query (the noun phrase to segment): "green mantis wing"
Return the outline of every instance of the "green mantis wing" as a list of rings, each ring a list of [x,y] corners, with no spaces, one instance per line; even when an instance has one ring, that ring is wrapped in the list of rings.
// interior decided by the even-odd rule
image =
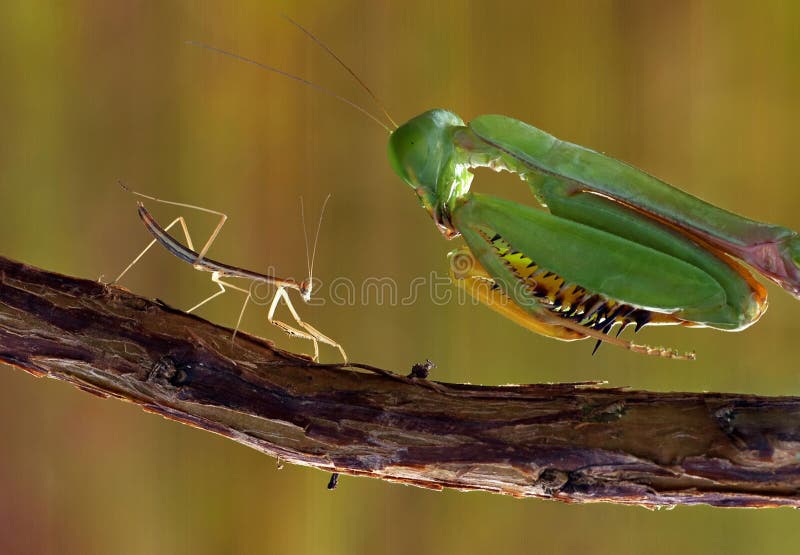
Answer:
[[[635,211],[670,225],[746,262],[796,296],[800,296],[800,240],[796,232],[780,226],[756,222],[714,206],[676,188],[634,167],[589,149],[562,141],[526,123],[500,115],[485,115],[474,119],[467,127],[484,143],[501,154],[507,167],[528,180],[539,198],[555,213],[572,218],[581,213],[589,215],[591,211],[570,210],[571,199],[585,193],[606,197]]]
[[[486,195],[466,194],[459,200],[452,215],[455,224],[482,265],[514,302],[534,313],[539,313],[543,310],[524,287],[519,287],[522,278],[505,257],[518,252],[534,261],[536,265],[563,278],[565,286],[574,285],[594,294],[639,308],[674,315],[689,322],[716,328],[730,330],[743,328],[741,303],[751,303],[754,307],[744,309],[763,311],[755,291],[746,296],[730,284],[741,285],[741,277],[736,268],[686,237],[676,234],[684,250],[696,257],[694,263],[605,231],[533,208]],[[509,247],[509,252],[498,252],[498,241]],[[736,296],[733,303],[729,302],[729,296]]]

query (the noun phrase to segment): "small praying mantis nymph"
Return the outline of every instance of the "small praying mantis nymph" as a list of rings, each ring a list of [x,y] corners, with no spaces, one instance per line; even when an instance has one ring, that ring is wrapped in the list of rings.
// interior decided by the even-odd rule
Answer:
[[[440,109],[427,111],[398,127],[370,90],[331,50],[298,24],[286,18],[331,54],[361,85],[386,115],[388,124],[367,113],[389,133],[388,156],[393,170],[412,190],[447,240],[462,236],[467,245],[450,253],[452,280],[493,309],[536,333],[566,341],[590,338],[613,344],[641,353],[672,358],[694,358],[694,353],[682,354],[672,349],[637,345],[617,337],[626,326],[634,323],[637,330],[646,324],[673,325],[740,331],[755,323],[767,309],[766,291],[742,262],[800,298],[800,237],[789,228],[757,222],[711,205],[619,160],[556,138],[524,122],[501,115],[482,115],[467,123],[451,111]],[[528,184],[541,207],[537,208],[470,191],[474,169],[481,166],[515,173]],[[302,82],[366,112],[363,108],[306,80],[228,52],[201,46]],[[618,324],[617,336],[607,335]]]
[[[219,290],[186,311],[190,313],[230,289],[245,293],[245,299],[239,314],[233,336],[238,332],[245,309],[252,298],[252,291],[223,280],[222,278],[238,278],[248,280],[252,283],[262,283],[276,287],[267,315],[268,321],[291,336],[309,340],[313,343],[314,351],[313,360],[318,362],[320,342],[338,349],[345,363],[348,361],[346,353],[340,345],[300,318],[286,290],[296,290],[305,303],[311,299],[313,283],[312,269],[316,247],[316,237],[312,254],[308,261],[309,278],[301,282],[245,269],[230,265],[207,258],[206,254],[227,219],[227,215],[210,209],[183,203],[167,201],[133,191],[120,182],[124,189],[140,197],[164,204],[193,209],[219,216],[219,221],[206,242],[199,252],[195,251],[185,220],[181,215],[165,227],[161,227],[141,202],[137,202],[138,213],[147,230],[154,238],[117,277],[113,283],[117,283],[142,257],[152,246],[158,243],[176,257],[190,264],[198,271],[211,272],[211,281],[218,286]],[[279,302],[283,301],[298,327],[294,327],[274,318]],[[188,246],[184,245],[169,234],[167,230],[180,223]],[[329,197],[327,197],[322,209],[323,213]],[[308,239],[306,234],[306,245],[308,248]],[[320,233],[317,227],[317,238]]]

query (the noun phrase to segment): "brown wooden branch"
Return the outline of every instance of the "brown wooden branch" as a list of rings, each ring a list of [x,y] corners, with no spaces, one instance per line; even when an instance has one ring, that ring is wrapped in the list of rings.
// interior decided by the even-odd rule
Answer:
[[[800,397],[759,397],[751,395],[643,392],[576,384],[487,387],[438,383],[367,367],[318,365],[304,357],[281,351],[265,341],[242,334],[232,343],[231,331],[116,287],[51,273],[0,257],[0,359],[36,375],[62,379],[92,393],[128,400],[151,412],[222,435],[286,461],[336,472],[373,477],[435,489],[454,488],[582,502],[602,501],[653,506],[705,503],[720,506],[800,506]]]

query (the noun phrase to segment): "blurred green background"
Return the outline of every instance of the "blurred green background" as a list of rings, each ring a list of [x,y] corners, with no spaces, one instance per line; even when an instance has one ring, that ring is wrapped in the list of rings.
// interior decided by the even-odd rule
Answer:
[[[232,218],[210,254],[230,263],[303,278],[306,270],[297,198],[303,196],[310,214],[316,214],[328,192],[333,195],[321,235],[316,273],[323,279],[389,277],[401,284],[446,269],[445,253],[451,248],[385,162],[385,134],[354,110],[308,88],[183,43],[193,39],[238,52],[304,76],[369,106],[368,100],[342,69],[278,14],[286,11],[326,41],[380,96],[400,122],[434,106],[452,109],[468,120],[483,113],[503,113],[639,166],[703,198],[737,212],[799,229],[796,162],[800,115],[800,4],[793,2],[641,2],[460,1],[338,2],[3,2],[0,6],[0,183],[2,255],[69,274],[112,279],[147,240],[131,198],[114,185],[118,178],[145,192],[222,210]],[[344,476],[335,492],[326,491],[327,475],[304,467],[277,469],[274,460],[224,439],[148,415],[131,405],[97,399],[65,385],[3,367],[0,372],[0,540],[3,552],[246,553],[636,552],[767,552],[795,548],[800,531],[791,510],[748,511],[683,508],[668,512],[609,506],[578,506],[473,493],[437,493]],[[772,308],[758,325],[742,333],[648,328],[640,340],[698,351],[694,364],[652,359],[606,347],[590,358],[591,343],[566,344],[534,336],[481,306],[438,306],[425,295],[411,306],[298,306],[304,317],[344,345],[352,359],[403,371],[426,357],[436,361],[435,379],[489,384],[603,379],[613,385],[660,390],[730,391],[777,395],[800,394],[796,357],[800,304],[771,285]],[[132,290],[186,309],[214,290],[206,277],[159,251],[146,258],[123,282]],[[527,188],[514,177],[482,171],[475,187],[532,204]],[[243,328],[292,349],[308,350],[308,344],[283,337],[266,323],[263,310],[250,308]],[[199,312],[215,322],[233,325],[241,299],[230,293]],[[196,238],[211,226],[209,217],[191,214]],[[178,212],[154,205],[155,214],[164,222]],[[323,347],[323,358],[334,362],[337,353]]]

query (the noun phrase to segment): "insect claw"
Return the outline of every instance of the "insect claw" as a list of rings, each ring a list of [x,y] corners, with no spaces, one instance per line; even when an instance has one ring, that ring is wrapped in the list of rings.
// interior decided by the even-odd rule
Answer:
[[[599,299],[585,312],[585,318],[598,321],[605,316],[605,312],[603,308],[605,304],[605,301],[602,297],[594,296]]]
[[[574,304],[570,306],[569,310],[565,312],[564,316],[568,318],[571,318],[575,316],[578,310],[579,306],[580,305]]]
[[[635,316],[635,322],[636,322],[635,326],[634,333],[636,333],[650,321],[650,313],[643,311]]]
[[[617,323],[620,316],[620,312],[622,312],[626,305],[618,305],[607,315],[606,320],[607,323],[603,331],[606,333],[612,328],[615,323]]]

